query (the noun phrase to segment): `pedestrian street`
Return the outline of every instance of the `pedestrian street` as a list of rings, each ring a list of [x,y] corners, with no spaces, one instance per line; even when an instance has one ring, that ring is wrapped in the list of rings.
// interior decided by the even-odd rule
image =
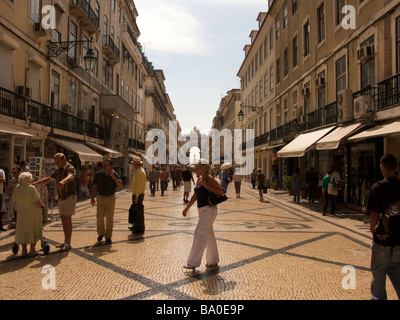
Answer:
[[[78,202],[76,213],[73,219],[72,250],[61,253],[55,246],[64,240],[61,222],[55,208],[52,221],[45,226],[44,234],[50,245],[50,253],[30,258],[22,258],[21,250],[15,255],[11,252],[15,229],[0,233],[0,299],[83,300],[238,300],[370,300],[370,247],[371,239],[366,219],[353,218],[339,210],[337,216],[323,215],[309,206],[307,200],[302,200],[300,205],[294,203],[292,197],[281,191],[270,190],[263,203],[259,201],[258,190],[252,189],[250,183],[242,183],[241,198],[236,198],[232,184],[228,189],[229,200],[219,205],[219,213],[214,225],[220,257],[219,268],[205,269],[205,262],[194,272],[187,272],[182,267],[186,262],[190,249],[197,220],[197,209],[194,205],[185,219],[182,215],[183,205],[183,187],[174,192],[171,185],[161,198],[159,190],[154,197],[150,196],[147,188],[144,202],[146,229],[145,234],[132,234],[128,227],[128,212],[131,202],[130,189],[117,192],[117,197],[112,245],[97,244],[96,221],[96,211],[87,200]],[[388,280],[388,299],[397,299],[396,295]]]

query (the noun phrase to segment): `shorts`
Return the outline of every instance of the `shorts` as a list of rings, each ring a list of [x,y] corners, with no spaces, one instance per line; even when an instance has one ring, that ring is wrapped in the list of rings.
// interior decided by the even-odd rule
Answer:
[[[60,216],[61,215],[67,216],[74,215],[75,213],[77,199],[77,195],[73,195],[64,200],[59,199],[58,202],[58,206]]]
[[[191,191],[191,181],[184,181],[184,192],[186,192],[190,193]]]

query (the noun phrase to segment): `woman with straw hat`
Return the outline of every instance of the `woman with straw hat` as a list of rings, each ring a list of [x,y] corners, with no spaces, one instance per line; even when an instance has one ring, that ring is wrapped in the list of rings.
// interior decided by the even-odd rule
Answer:
[[[208,199],[209,193],[211,192],[219,196],[224,195],[224,191],[217,181],[209,175],[210,166],[206,160],[201,159],[193,166],[199,178],[195,187],[195,191],[190,200],[187,206],[183,211],[183,215],[185,218],[191,206],[197,201],[197,203],[199,218],[194,234],[193,244],[187,262],[184,268],[193,270],[201,265],[201,261],[204,251],[206,251],[206,268],[218,267],[219,255],[217,245],[213,228],[213,224],[216,218],[218,211],[217,206],[210,206]]]

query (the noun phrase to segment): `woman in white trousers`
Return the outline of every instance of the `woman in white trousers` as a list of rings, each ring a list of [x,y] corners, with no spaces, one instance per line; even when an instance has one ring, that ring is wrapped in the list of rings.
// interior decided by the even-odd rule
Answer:
[[[186,264],[183,268],[195,270],[194,269],[200,266],[204,251],[206,251],[206,268],[217,267],[219,262],[219,256],[218,249],[213,228],[213,224],[216,218],[218,211],[217,206],[210,206],[208,200],[208,196],[210,192],[220,196],[224,195],[224,191],[217,181],[209,175],[210,166],[206,160],[202,159],[194,166],[196,174],[199,178],[196,185],[194,194],[192,196],[187,206],[183,211],[183,216],[186,217],[187,213],[192,205],[197,202],[199,218],[194,234],[193,244]]]

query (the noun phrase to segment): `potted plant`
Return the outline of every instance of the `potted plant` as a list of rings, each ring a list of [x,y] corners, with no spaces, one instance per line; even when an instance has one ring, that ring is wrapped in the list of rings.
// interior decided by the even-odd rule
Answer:
[[[289,193],[289,195],[293,195],[292,178],[292,176],[286,176],[283,178],[283,182],[284,188],[285,186]]]
[[[270,188],[271,187],[271,183],[269,178],[268,180],[267,178],[266,183],[267,188]]]
[[[272,184],[272,188],[273,190],[277,190],[278,188],[278,180],[276,179],[277,180],[273,180]]]

